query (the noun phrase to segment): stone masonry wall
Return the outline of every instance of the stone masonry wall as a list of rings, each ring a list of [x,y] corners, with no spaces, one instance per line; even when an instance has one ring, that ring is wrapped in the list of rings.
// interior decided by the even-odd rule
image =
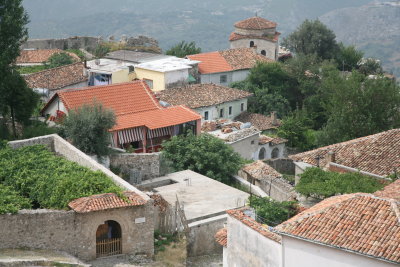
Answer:
[[[273,168],[280,173],[289,174],[295,175],[295,165],[291,159],[287,158],[278,158],[276,159],[272,159],[264,160],[264,162],[271,166]]]
[[[81,48],[87,50],[94,50],[97,46],[103,39],[100,37],[74,36],[76,37],[72,37],[60,39],[30,39],[25,42],[21,47],[21,49],[54,49],[56,48],[64,50],[65,49],[79,49]]]
[[[134,184],[132,177],[130,177],[130,173],[133,171],[138,173],[139,179],[143,181],[147,180],[161,176],[160,157],[160,152],[155,153],[138,154],[132,153],[112,154],[110,157],[110,164],[112,167],[116,167],[120,168],[122,173],[129,177],[129,183]]]

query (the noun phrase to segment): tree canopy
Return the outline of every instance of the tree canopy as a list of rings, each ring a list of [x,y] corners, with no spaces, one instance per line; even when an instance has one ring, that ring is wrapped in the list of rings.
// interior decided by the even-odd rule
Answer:
[[[108,146],[110,142],[110,135],[108,131],[110,129],[115,125],[115,115],[113,111],[105,108],[100,104],[95,102],[89,105],[84,105],[75,110],[71,110],[62,123],[63,130],[67,138],[70,139],[75,146],[87,154],[93,154],[99,156],[104,156],[109,154]]]
[[[307,54],[305,55],[315,54],[322,59],[330,59],[334,58],[339,48],[337,43],[335,39],[336,37],[335,33],[331,30],[326,27],[321,21],[317,20],[305,20],[296,30],[283,40],[282,44],[297,54]]]
[[[238,153],[234,152],[233,148],[226,144],[221,140],[208,134],[203,134],[196,136],[191,133],[185,135],[175,136],[170,140],[163,143],[163,147],[162,154],[167,160],[171,161],[172,167],[175,171],[177,171],[189,169],[219,181],[224,182],[229,182],[231,175],[235,175],[244,163]]]
[[[61,66],[70,64],[74,63],[74,61],[73,57],[68,54],[64,52],[60,52],[60,53],[53,54],[48,60],[48,62],[46,62],[47,66],[47,68],[55,68]]]
[[[172,47],[166,51],[166,55],[170,55],[178,57],[183,58],[188,55],[196,54],[201,53],[201,48],[196,46],[195,42],[192,41],[192,42],[181,41],[181,42]]]

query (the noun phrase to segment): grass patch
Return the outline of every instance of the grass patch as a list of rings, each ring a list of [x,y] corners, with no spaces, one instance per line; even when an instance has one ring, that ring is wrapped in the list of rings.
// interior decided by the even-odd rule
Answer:
[[[36,66],[18,66],[17,69],[20,73],[21,74],[30,74],[38,72],[45,70],[46,70],[46,66],[44,65],[38,65]]]

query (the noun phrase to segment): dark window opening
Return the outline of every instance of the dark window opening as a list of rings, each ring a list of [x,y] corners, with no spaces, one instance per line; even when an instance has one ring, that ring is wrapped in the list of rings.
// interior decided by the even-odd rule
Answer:
[[[226,83],[227,81],[227,75],[221,75],[220,78],[220,83]]]
[[[241,111],[244,111],[244,103],[241,103]]]
[[[261,160],[265,159],[266,151],[267,150],[263,147],[262,147],[259,152],[259,160]]]
[[[254,47],[254,41],[250,41],[250,47]]]
[[[277,148],[275,148],[272,150],[271,157],[271,158],[275,159],[273,158],[278,158],[279,156],[279,149]]]
[[[220,109],[220,117],[221,119],[224,115],[224,109],[222,109],[224,108]]]
[[[209,118],[209,113],[210,112],[206,111],[204,113],[204,120],[208,120]]]
[[[230,106],[229,109],[229,115],[232,115],[232,106]]]
[[[266,52],[267,51],[263,50],[261,51],[261,55],[266,56]]]

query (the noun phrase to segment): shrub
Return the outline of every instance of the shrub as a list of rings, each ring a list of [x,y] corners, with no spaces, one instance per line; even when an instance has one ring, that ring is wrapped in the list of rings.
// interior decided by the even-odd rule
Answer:
[[[371,193],[381,189],[384,185],[376,179],[357,173],[340,173],[325,171],[319,168],[308,168],[301,176],[300,182],[296,185],[295,190],[300,193],[306,196],[310,196],[318,198],[324,198],[340,194],[354,193],[358,192]]]
[[[68,54],[64,52],[60,52],[60,53],[53,54],[48,60],[48,62],[46,63],[47,68],[55,68],[61,66],[70,64],[74,63],[74,61],[73,57]]]
[[[68,204],[71,200],[96,194],[107,193],[116,193],[120,195],[121,189],[114,184],[112,180],[103,173],[99,171],[93,171],[77,164],[56,156],[43,146],[36,145],[13,150],[7,147],[0,150],[0,184],[10,187],[17,192],[21,196],[30,199],[31,203],[36,203],[40,208],[59,209],[66,209]]]
[[[18,210],[26,208],[30,208],[31,206],[30,200],[26,198],[19,195],[18,192],[14,190],[10,187],[0,184],[0,214],[9,213],[14,213],[18,212]]]
[[[275,226],[287,220],[296,214],[297,208],[297,204],[293,201],[289,201],[279,202],[267,197],[263,198],[258,197],[254,196],[249,197],[250,206],[256,210],[257,214],[261,218],[263,222],[270,226]]]

